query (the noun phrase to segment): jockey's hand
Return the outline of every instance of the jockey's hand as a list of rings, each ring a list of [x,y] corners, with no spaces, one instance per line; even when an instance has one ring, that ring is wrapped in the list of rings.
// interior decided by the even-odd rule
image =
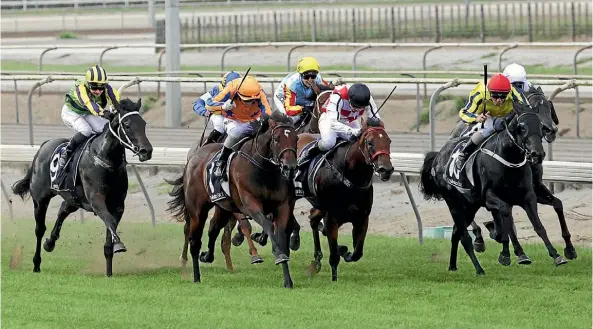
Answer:
[[[305,105],[307,106],[303,106],[302,111],[304,113],[312,113],[314,108],[315,107],[311,106]]]
[[[99,116],[100,116],[110,121],[112,120],[115,115],[116,114],[108,110],[104,110],[99,112]]]
[[[476,119],[476,122],[482,123],[486,121],[487,117],[484,113],[480,113]]]
[[[343,84],[343,80],[342,77],[339,77],[337,78],[331,83],[335,86],[341,85]]]
[[[229,99],[230,100],[224,101],[226,102],[222,105],[222,109],[225,111],[229,111],[236,107],[236,106],[233,101]]]

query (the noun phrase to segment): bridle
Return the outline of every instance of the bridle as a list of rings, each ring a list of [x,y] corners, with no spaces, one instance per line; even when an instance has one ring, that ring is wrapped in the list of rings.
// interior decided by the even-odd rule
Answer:
[[[368,134],[375,131],[379,131],[387,134],[383,127],[369,127],[364,133],[361,137],[359,141],[359,149],[365,159],[366,163],[372,166],[374,171],[378,171],[378,166],[374,162],[375,158],[382,154],[390,156],[389,151],[382,150],[376,151],[370,156],[364,152],[363,149],[366,149],[368,154],[370,150],[367,139],[366,138]]]
[[[280,167],[280,159],[284,152],[294,152],[296,158],[297,152],[296,148],[287,147],[283,149],[275,155],[273,153],[274,148],[272,144],[279,143],[273,140],[274,134],[277,129],[283,128],[294,132],[294,128],[292,125],[284,124],[282,125],[277,125],[272,129],[270,133],[271,137],[270,149],[272,150],[272,157],[266,157],[259,152],[259,146],[258,139],[260,135],[259,131],[254,140],[255,146],[255,154],[262,158],[264,160],[268,162],[277,167]],[[244,152],[240,151],[238,153],[247,158],[251,162],[259,168],[264,169],[262,166],[257,163],[257,161]],[[285,135],[288,137],[288,134]]]
[[[117,132],[114,131],[110,122],[109,129],[113,136],[126,148],[133,152],[134,156],[138,155],[139,151],[139,147],[134,145],[126,132],[122,127],[122,120],[127,117],[133,115],[140,115],[141,114],[137,111],[128,112],[122,116],[119,112],[118,114],[118,127]],[[125,138],[125,142],[122,136],[122,132]]]

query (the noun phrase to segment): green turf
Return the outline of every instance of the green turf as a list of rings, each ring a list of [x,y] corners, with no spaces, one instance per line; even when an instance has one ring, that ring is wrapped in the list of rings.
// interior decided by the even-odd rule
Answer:
[[[533,265],[504,267],[496,263],[498,247],[489,240],[487,252],[478,256],[486,272],[485,276],[477,277],[465,253],[459,250],[458,272],[447,272],[450,243],[444,240],[428,240],[421,246],[413,239],[368,236],[364,258],[357,263],[340,263],[338,282],[331,283],[326,239],[322,243],[324,252],[323,269],[311,279],[304,273],[312,255],[310,234],[303,234],[302,248],[291,255],[290,266],[295,286],[292,290],[281,288],[282,269],[273,265],[270,246],[259,248],[265,264],[248,265],[247,247],[233,248],[234,273],[227,273],[219,250],[214,264],[202,264],[203,283],[195,284],[181,274],[178,259],[183,238],[181,224],[160,224],[153,228],[147,224],[122,223],[119,230],[129,252],[115,256],[113,278],[105,278],[103,253],[104,229],[97,220],[65,223],[55,250],[52,254],[43,252],[42,273],[32,273],[32,257],[34,250],[34,227],[32,219],[4,222],[2,228],[2,320],[4,328],[389,328],[591,328],[591,249],[578,248],[579,258],[559,268],[554,267],[543,246],[527,244],[524,248],[534,261]],[[350,244],[351,238],[343,235],[340,242]]]

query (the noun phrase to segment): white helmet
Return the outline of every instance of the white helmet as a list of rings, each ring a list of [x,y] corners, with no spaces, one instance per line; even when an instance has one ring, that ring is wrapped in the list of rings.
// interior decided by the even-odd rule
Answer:
[[[509,79],[511,83],[516,88],[521,90],[518,91],[526,91],[528,85],[527,78],[527,74],[525,68],[521,65],[514,63],[505,67],[504,72],[503,70],[503,75]]]

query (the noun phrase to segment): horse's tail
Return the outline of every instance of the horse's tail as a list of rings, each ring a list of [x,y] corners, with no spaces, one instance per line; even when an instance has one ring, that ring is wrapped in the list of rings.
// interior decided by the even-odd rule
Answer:
[[[25,200],[25,196],[30,193],[30,185],[33,172],[33,165],[30,166],[24,178],[20,180],[19,180],[13,184],[12,189],[13,193],[19,195],[23,201]]]
[[[443,199],[439,192],[439,188],[436,183],[433,176],[431,174],[433,163],[435,159],[439,152],[428,152],[425,156],[423,164],[420,171],[421,178],[420,181],[420,191],[423,195],[426,200],[434,199],[439,200]]]
[[[172,213],[174,218],[178,221],[185,221],[188,216],[187,209],[185,203],[185,194],[183,182],[185,174],[185,169],[184,167],[182,175],[178,178],[174,180],[170,180],[164,179],[167,183],[174,186],[172,190],[169,194],[173,199],[167,202],[168,205],[167,212]]]

